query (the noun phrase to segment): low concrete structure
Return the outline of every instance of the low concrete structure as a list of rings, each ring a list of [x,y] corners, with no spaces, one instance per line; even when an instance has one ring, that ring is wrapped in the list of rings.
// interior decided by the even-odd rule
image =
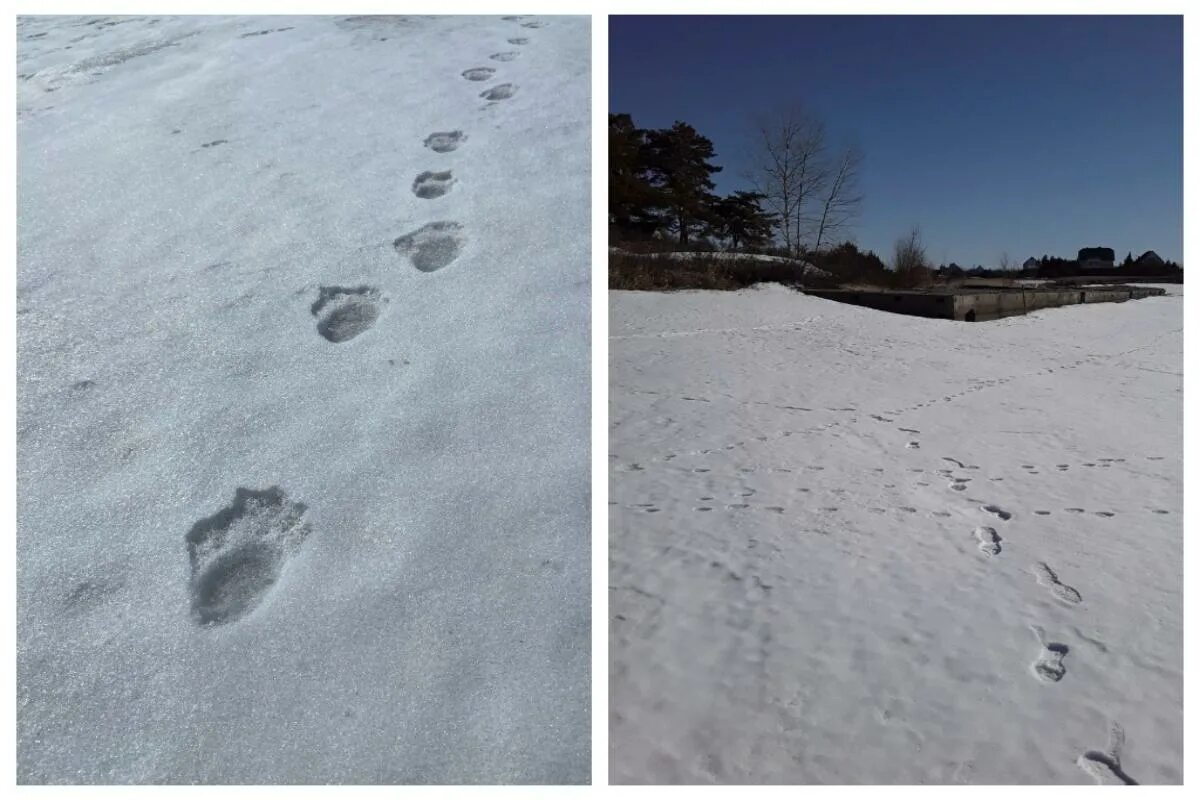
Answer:
[[[1086,303],[1117,302],[1166,294],[1164,289],[1153,287],[1104,287],[1010,289],[1006,290],[861,290],[855,289],[805,290],[808,295],[902,314],[962,321],[983,321],[1024,314],[1034,310]]]

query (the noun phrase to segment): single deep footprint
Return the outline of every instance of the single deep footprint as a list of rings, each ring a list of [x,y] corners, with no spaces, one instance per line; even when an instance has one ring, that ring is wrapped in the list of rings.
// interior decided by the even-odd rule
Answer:
[[[462,226],[458,223],[449,220],[430,223],[415,231],[397,238],[394,242],[395,249],[400,253],[409,257],[414,267],[423,272],[433,272],[446,267],[458,257],[464,242],[461,232]]]
[[[238,488],[233,503],[210,517],[198,521],[186,536],[191,572],[190,588],[193,618],[201,625],[219,625],[236,621],[251,611],[260,603],[277,580],[287,560],[296,553],[311,531],[303,519],[307,508],[302,504],[290,501],[280,488],[272,487],[262,492]]]
[[[490,79],[495,73],[496,69],[488,67],[479,67],[466,70],[461,75],[466,79],[470,81],[482,81]]]
[[[1070,650],[1065,644],[1047,641],[1044,630],[1038,626],[1031,626],[1032,631],[1043,649],[1035,662],[1031,665],[1031,669],[1037,678],[1045,682],[1058,682],[1065,676],[1066,670],[1063,660]]]
[[[354,338],[374,325],[379,316],[381,299],[379,291],[372,287],[363,286],[350,288],[337,286],[327,287],[322,286],[319,290],[319,296],[311,308],[311,313],[318,318],[317,332],[330,342],[340,343]]]
[[[448,193],[456,181],[453,177],[450,170],[440,172],[426,171],[419,174],[414,181],[412,188],[413,193],[418,197],[424,199],[432,199],[440,197]]]
[[[989,504],[981,506],[981,510],[999,517],[1003,521],[1011,520],[1012,514],[997,506]]]
[[[1125,739],[1122,727],[1117,722],[1112,722],[1110,727],[1108,747],[1106,751],[1087,751],[1077,759],[1078,766],[1092,777],[1098,785],[1138,785],[1136,781],[1123,771],[1120,761]]]
[[[511,98],[515,93],[517,88],[514,84],[504,83],[496,86],[480,94],[480,97],[490,101],[497,101]]]
[[[429,135],[424,141],[424,146],[433,150],[439,153],[444,153],[454,151],[468,137],[460,131],[456,130],[447,132],[436,132]]]
[[[1071,604],[1078,604],[1082,599],[1080,593],[1072,587],[1061,582],[1055,572],[1044,562],[1037,562],[1031,568],[1037,579],[1039,584],[1049,588],[1052,594],[1058,599]]]
[[[978,542],[978,546],[979,550],[989,556],[993,556],[1001,553],[1001,538],[997,533],[994,528],[983,526],[975,528],[974,535]]]

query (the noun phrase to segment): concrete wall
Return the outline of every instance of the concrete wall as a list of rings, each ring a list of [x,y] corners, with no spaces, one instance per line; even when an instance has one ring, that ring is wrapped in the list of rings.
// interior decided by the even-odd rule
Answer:
[[[1066,290],[1029,290],[1025,291],[960,294],[954,296],[954,320],[964,320],[983,321],[1028,313],[1040,309],[1087,303],[1118,302],[1164,294],[1165,290],[1154,288],[1130,287],[1126,288],[1085,288]]]
[[[1139,287],[1059,289],[1037,289],[1021,291],[941,292],[830,290],[809,290],[807,294],[828,299],[908,315],[964,321],[983,321],[1024,314],[1040,309],[1085,303],[1116,302],[1164,294],[1165,290],[1159,288]]]

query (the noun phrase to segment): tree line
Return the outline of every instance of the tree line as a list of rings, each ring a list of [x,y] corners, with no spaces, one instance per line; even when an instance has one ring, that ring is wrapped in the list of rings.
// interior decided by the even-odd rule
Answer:
[[[858,185],[862,154],[853,147],[836,150],[828,144],[822,123],[796,108],[755,120],[750,131],[755,161],[744,177],[751,188],[718,197],[712,176],[721,171],[712,141],[685,122],[677,121],[668,129],[640,129],[629,114],[609,114],[609,215],[615,238],[625,240],[671,235],[681,247],[699,238],[720,240],[732,250],[777,247],[790,256],[805,257],[829,247],[835,236],[845,232],[858,214],[862,200]]]

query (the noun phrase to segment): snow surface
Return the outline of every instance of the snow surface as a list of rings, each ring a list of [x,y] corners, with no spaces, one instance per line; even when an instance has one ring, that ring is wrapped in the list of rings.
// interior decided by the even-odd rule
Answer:
[[[590,36],[588,18],[29,17],[18,22],[18,779],[22,782],[586,782],[589,777],[589,444]]]
[[[611,293],[610,530],[610,771],[613,782],[828,783],[1179,783],[1182,776],[1182,286],[1165,296],[1123,303],[1075,306],[976,324],[895,315],[805,296],[774,285],[739,292]]]

